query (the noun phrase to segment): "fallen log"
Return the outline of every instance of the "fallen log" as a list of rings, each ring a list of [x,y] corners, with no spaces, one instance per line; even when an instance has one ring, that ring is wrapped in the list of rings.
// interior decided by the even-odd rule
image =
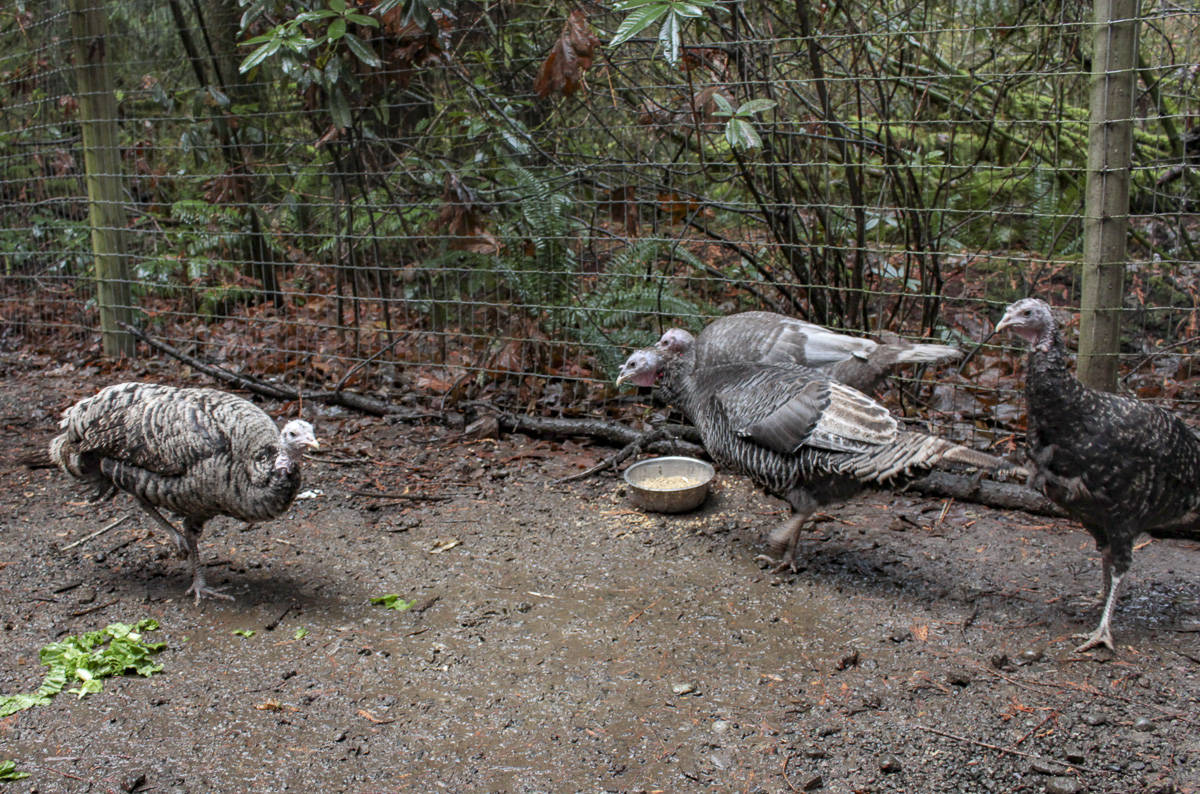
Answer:
[[[387,416],[404,419],[436,417],[438,413],[399,408],[385,401],[357,393],[342,390],[303,392],[285,384],[269,382],[245,373],[237,373],[215,364],[185,353],[133,326],[125,323],[120,323],[121,327],[138,339],[155,349],[223,383],[273,399],[282,400],[300,400],[335,405],[377,416]]]
[[[507,431],[554,437],[583,436],[614,445],[622,445],[622,449],[585,471],[563,478],[560,482],[582,479],[609,468],[613,468],[642,450],[657,454],[679,454],[707,458],[695,428],[689,425],[667,424],[643,433],[620,423],[594,418],[556,418],[504,413],[499,416],[500,426]],[[931,496],[946,497],[1003,509],[1016,509],[1031,513],[1052,516],[1064,516],[1063,511],[1038,492],[1022,484],[941,471],[936,471],[906,483],[905,489]]]

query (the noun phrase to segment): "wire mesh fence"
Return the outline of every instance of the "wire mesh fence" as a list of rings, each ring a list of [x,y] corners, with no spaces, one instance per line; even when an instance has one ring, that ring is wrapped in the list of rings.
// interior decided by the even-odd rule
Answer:
[[[1037,4],[1003,0],[756,4],[676,4],[657,18],[603,4],[300,2],[211,0],[96,4],[109,29],[104,39],[74,37],[67,3],[55,0],[0,9],[0,263],[0,346],[94,351],[99,335],[81,115],[76,66],[101,54],[112,74],[123,222],[118,230],[132,317],[147,333],[197,355],[294,384],[483,395],[536,411],[590,413],[603,409],[616,368],[630,348],[651,343],[667,325],[697,328],[719,314],[763,307],[857,333],[891,332],[971,347],[986,336],[1004,303],[1030,293],[1072,310],[1079,305],[1093,8],[1070,0]],[[1197,163],[1200,158],[1200,3],[1143,3],[1135,103],[1130,242],[1120,357],[1125,387],[1173,404],[1197,399],[1192,363],[1198,340]],[[956,372],[914,384],[905,398],[959,435],[1020,431],[1014,352],[987,347]]]

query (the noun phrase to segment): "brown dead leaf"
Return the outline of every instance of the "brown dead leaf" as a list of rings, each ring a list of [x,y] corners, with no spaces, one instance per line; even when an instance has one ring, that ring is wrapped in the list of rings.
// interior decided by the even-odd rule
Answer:
[[[914,638],[920,642],[924,642],[928,640],[929,629],[928,625],[922,624],[924,625],[914,626],[911,628],[911,632]]]
[[[297,707],[283,704],[277,701],[272,699],[256,705],[253,707],[257,710],[283,712],[283,711],[294,712],[300,711]]]
[[[357,714],[365,719],[375,724],[389,724],[395,721],[394,720],[377,717],[367,710],[363,709],[358,709]]]
[[[570,12],[560,35],[540,69],[535,81],[534,90],[543,99],[553,92],[559,92],[569,97],[578,90],[582,82],[584,72],[591,66],[595,49],[601,41],[594,35],[583,11],[577,9]]]

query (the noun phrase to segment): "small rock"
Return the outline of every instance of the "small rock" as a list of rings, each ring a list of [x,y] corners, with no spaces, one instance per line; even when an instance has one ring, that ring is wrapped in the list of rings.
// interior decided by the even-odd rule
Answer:
[[[673,693],[680,696],[690,694],[696,691],[696,685],[693,683],[687,682],[675,683],[671,688]]]
[[[1053,777],[1046,783],[1045,794],[1077,794],[1081,789],[1079,782],[1074,778],[1058,776],[1060,777]]]
[[[946,677],[947,682],[954,686],[965,687],[970,684],[972,679],[970,674],[964,670],[953,670],[948,673]]]
[[[995,654],[990,657],[989,664],[995,669],[1000,670],[1011,669],[1011,662],[1006,654]]]
[[[1135,720],[1132,727],[1135,731],[1144,732],[1154,732],[1156,729],[1156,725],[1152,719],[1145,717],[1140,717]]]
[[[841,657],[838,662],[836,668],[839,672],[857,666],[859,662],[859,652],[856,650],[852,650]]]
[[[715,752],[710,754],[709,759],[712,764],[718,769],[723,770],[728,769],[732,764],[732,758],[730,754],[726,752]]]
[[[823,777],[819,774],[814,774],[803,779],[801,783],[801,790],[806,791],[811,791],[819,789],[823,787]]]
[[[1107,722],[1107,718],[1103,714],[1096,712],[1087,712],[1081,718],[1084,723],[1092,727],[1097,727],[1105,725]]]
[[[1033,772],[1044,775],[1053,776],[1059,775],[1063,770],[1061,765],[1052,763],[1048,761],[1035,760],[1031,763],[1030,767]]]
[[[141,773],[130,777],[123,783],[124,791],[129,792],[134,792],[143,787],[146,782],[146,775]]]
[[[1040,661],[1043,657],[1043,653],[1041,649],[1037,648],[1029,648],[1022,651],[1018,657],[1018,664],[1025,665]]]
[[[721,734],[727,732],[730,727],[730,723],[724,720],[716,720],[712,723],[711,728],[714,733]]]
[[[807,744],[803,751],[804,756],[810,759],[823,759],[829,757],[822,747],[814,744]]]
[[[1076,764],[1082,764],[1086,760],[1086,756],[1080,748],[1072,746],[1068,746],[1064,748],[1064,757],[1068,762]]]
[[[891,633],[888,638],[892,643],[900,644],[912,639],[912,633],[908,630],[902,630]]]
[[[77,594],[77,603],[81,605],[89,604],[95,601],[96,597],[96,589],[89,587],[83,587]]]
[[[898,772],[902,770],[902,763],[894,756],[887,756],[880,761],[879,768],[882,772],[890,774]]]

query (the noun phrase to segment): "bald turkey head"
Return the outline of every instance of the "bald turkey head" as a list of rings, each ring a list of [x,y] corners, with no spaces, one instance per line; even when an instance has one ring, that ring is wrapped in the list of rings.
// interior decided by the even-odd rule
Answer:
[[[655,349],[640,349],[631,354],[626,360],[620,370],[615,383],[617,387],[626,382],[639,386],[650,387],[655,385],[664,368],[664,359]]]

